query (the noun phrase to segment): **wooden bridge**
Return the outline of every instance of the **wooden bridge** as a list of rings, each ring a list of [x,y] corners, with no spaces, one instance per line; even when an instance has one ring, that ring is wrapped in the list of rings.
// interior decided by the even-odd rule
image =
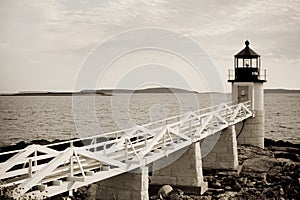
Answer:
[[[248,102],[235,104],[231,102],[169,118],[141,126],[137,126],[130,129],[108,133],[97,136],[81,139],[47,145],[31,145],[22,150],[0,153],[0,187],[8,187],[9,195],[15,199],[42,199],[69,191],[70,196],[73,190],[97,182],[146,166],[171,154],[202,140],[244,120],[253,116],[251,108],[251,102]]]

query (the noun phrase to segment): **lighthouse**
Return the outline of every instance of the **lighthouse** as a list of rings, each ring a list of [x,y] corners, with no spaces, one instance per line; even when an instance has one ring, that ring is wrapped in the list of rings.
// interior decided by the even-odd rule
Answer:
[[[253,112],[253,117],[246,120],[236,125],[237,140],[238,144],[246,144],[264,148],[264,128],[265,122],[264,99],[264,94],[263,85],[266,81],[266,70],[262,70],[261,65],[261,57],[255,51],[250,48],[250,43],[247,39],[245,42],[245,48],[238,53],[234,57],[234,74],[230,69],[229,74],[229,81],[232,85],[232,100],[239,103],[244,102],[251,101],[251,108]]]

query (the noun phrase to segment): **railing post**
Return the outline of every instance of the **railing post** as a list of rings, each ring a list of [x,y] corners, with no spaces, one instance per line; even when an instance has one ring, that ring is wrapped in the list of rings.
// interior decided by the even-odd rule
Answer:
[[[190,135],[192,131],[191,128],[192,130],[191,120],[189,122],[189,133]]]
[[[144,144],[146,148],[147,145],[147,135],[144,135]]]
[[[168,130],[166,127],[166,131],[163,135],[163,147],[166,147],[166,134]]]
[[[125,162],[129,161],[128,160],[128,140],[126,137],[125,142],[125,156],[124,154],[125,158]]]
[[[228,109],[226,107],[225,114],[225,118],[228,123],[228,117],[229,119],[228,114]]]
[[[34,155],[35,160],[34,163],[34,167],[36,171],[37,169],[37,150],[35,150]]]
[[[70,176],[72,177],[74,175],[73,162],[73,153],[70,158]]]
[[[73,190],[71,190],[73,189],[69,190],[69,196],[73,196]]]
[[[178,122],[178,133],[181,134],[181,121],[180,124],[178,120]],[[178,144],[180,141],[180,137],[176,137],[178,138],[176,140]]]
[[[72,177],[74,175],[73,162],[74,161],[73,154],[74,153],[73,150],[73,141],[71,141],[70,144],[70,148],[72,149],[72,153],[70,159],[70,176]]]
[[[96,143],[97,145],[97,139],[95,137],[93,140],[93,144],[95,145],[94,148],[94,152],[98,151],[97,150]]]
[[[214,115],[211,119],[211,121],[209,123],[210,131],[212,135],[213,132],[213,125],[212,120],[214,120]],[[212,112],[212,111],[211,110],[211,112]],[[211,113],[211,115],[212,115],[212,114]]]
[[[32,159],[29,159],[29,165],[28,170],[29,178],[33,177],[32,176]]]
[[[136,132],[136,139],[139,140],[140,133],[139,130],[136,130],[135,134]]]
[[[105,142],[103,148],[103,152],[104,156],[106,156],[106,152],[107,148],[106,149],[107,144],[106,143],[108,142]]]
[[[72,153],[70,159],[70,177],[73,177],[74,175],[74,165],[73,161],[74,163],[74,156],[73,158],[74,154],[73,156],[74,152],[73,149],[74,145],[73,147],[73,141],[71,141],[70,144],[70,148],[72,149]],[[69,196],[73,196],[73,191],[71,188],[69,191]]]

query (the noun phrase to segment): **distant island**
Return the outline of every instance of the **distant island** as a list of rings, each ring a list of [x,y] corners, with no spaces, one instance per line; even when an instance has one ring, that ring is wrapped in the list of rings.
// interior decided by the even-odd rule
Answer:
[[[162,87],[160,88],[151,88],[134,90],[128,89],[110,89],[90,90],[84,90],[77,92],[45,92],[41,91],[36,92],[30,91],[22,92],[7,94],[0,94],[0,96],[62,96],[83,95],[92,95],[109,96],[113,96],[113,94],[132,93],[199,93],[195,91],[184,90],[186,89],[170,88],[166,88]]]
[[[77,92],[52,92],[36,91],[38,92],[30,91],[20,92],[16,93],[4,94],[0,94],[0,96],[62,96],[83,95],[90,95],[109,96],[113,96],[114,94],[131,93],[191,93],[198,94],[201,92],[186,90],[187,89],[171,88],[162,87],[158,88],[150,88],[134,90],[130,89],[110,89],[88,90],[84,90]],[[278,89],[264,89],[265,94],[266,93],[300,93],[300,90]],[[217,92],[202,92],[205,93],[219,93]]]
[[[128,89],[113,89],[95,90],[101,92],[108,94],[119,93],[200,93],[196,91],[185,90],[187,89],[172,88],[160,87],[158,88],[150,88],[134,90]]]
[[[300,90],[296,90],[284,89],[264,89],[264,92],[267,93],[300,93]]]
[[[90,95],[94,94],[104,96],[112,96],[109,94],[101,93],[96,91],[92,92],[87,92],[82,91],[78,92],[21,92],[9,94],[0,94],[0,96],[64,96],[81,95]]]

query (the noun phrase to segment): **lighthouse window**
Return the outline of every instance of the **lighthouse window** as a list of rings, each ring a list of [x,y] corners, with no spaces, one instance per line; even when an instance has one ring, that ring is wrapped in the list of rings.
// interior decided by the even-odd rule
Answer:
[[[241,96],[245,96],[245,90],[241,90]]]
[[[248,67],[249,67],[249,59],[246,59],[245,62],[245,66]]]
[[[238,67],[244,67],[243,64],[243,59],[238,59]]]

